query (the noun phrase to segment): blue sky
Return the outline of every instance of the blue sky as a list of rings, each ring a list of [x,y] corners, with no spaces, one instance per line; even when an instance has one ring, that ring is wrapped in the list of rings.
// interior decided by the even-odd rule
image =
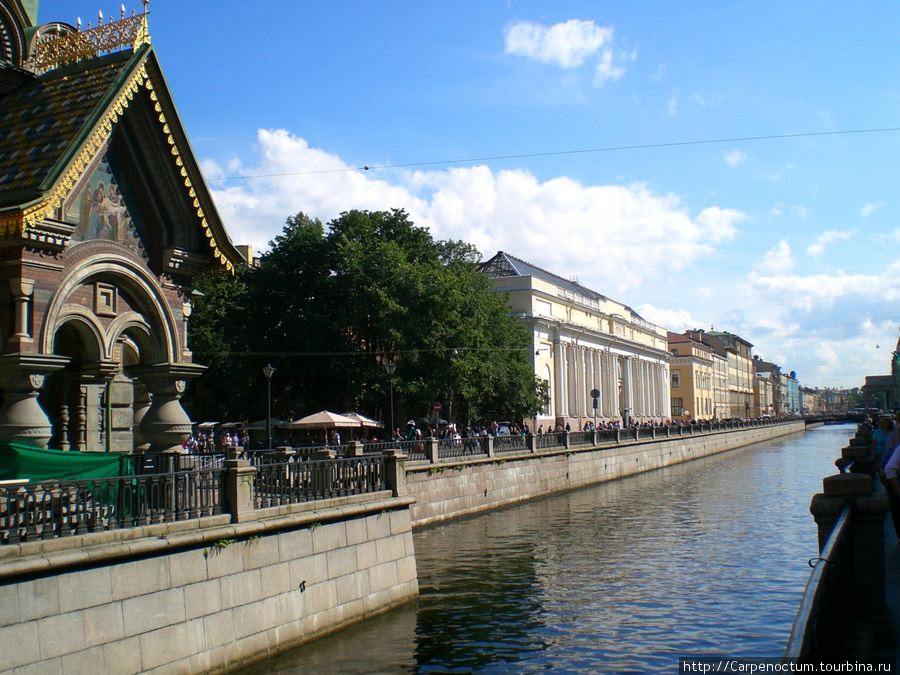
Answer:
[[[647,319],[677,332],[696,327],[735,332],[754,344],[754,353],[795,371],[804,386],[862,386],[866,374],[888,374],[900,316],[900,131],[870,131],[900,127],[900,50],[896,38],[900,4],[888,2],[493,2],[258,2],[152,0],[150,34],[187,132],[233,240],[263,251],[291,214],[303,211],[326,222],[345,210],[403,208],[437,237],[470,240],[486,259],[500,249],[628,304]],[[40,22],[97,23],[97,3],[79,0],[40,0]]]

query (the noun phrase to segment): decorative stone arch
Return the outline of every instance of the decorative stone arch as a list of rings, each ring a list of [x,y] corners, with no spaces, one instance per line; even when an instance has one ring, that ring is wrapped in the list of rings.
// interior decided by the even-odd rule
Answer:
[[[143,326],[154,345],[155,362],[177,362],[180,351],[178,325],[165,296],[156,279],[126,252],[115,255],[105,255],[101,258],[89,258],[78,263],[61,278],[53,297],[48,304],[41,329],[40,353],[52,354],[55,333],[72,315],[85,313],[82,305],[77,309],[67,302],[75,291],[84,287],[92,281],[109,284],[116,293],[119,288],[127,292],[137,306],[135,310],[118,315],[104,331],[104,358],[111,358],[117,339],[127,326]]]
[[[21,26],[11,11],[4,5],[0,3],[0,60],[21,68],[23,62],[25,47],[25,36]]]
[[[183,349],[178,320],[171,306],[175,289],[164,289],[144,262],[127,250],[109,242],[91,241],[74,246],[45,309],[38,333],[38,354],[65,359],[65,367],[49,376],[40,398],[52,428],[51,446],[63,449],[132,451],[135,447],[148,449],[150,440],[158,451],[177,448],[190,431],[190,421],[178,402],[186,380],[199,374],[201,368],[180,361]],[[150,430],[140,431],[146,421]]]

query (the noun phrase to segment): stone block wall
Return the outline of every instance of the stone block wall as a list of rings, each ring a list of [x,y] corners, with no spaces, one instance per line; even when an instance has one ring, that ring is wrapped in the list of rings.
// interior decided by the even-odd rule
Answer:
[[[29,571],[43,567],[44,573],[29,572],[24,578],[5,578],[0,564],[0,673],[102,673],[106,675],[140,673],[194,673],[229,669],[321,635],[416,598],[418,588],[408,500],[385,498],[376,503],[317,510],[244,524],[172,533],[125,542],[107,542],[94,549],[80,537],[72,537],[72,547],[31,556]]]
[[[756,427],[740,430],[692,436],[661,438],[599,448],[556,449],[551,452],[506,454],[489,458],[445,460],[441,463],[428,465],[407,465],[407,486],[409,495],[417,500],[411,507],[413,525],[418,526],[505,505],[546,494],[589,485],[671,465],[805,430],[804,422],[797,423]]]

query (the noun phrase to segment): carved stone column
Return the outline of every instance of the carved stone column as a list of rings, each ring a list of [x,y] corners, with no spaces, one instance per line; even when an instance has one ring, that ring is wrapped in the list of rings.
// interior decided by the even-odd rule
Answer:
[[[0,357],[0,385],[3,391],[3,403],[0,407],[0,439],[28,443],[44,449],[52,436],[52,426],[50,420],[40,404],[38,396],[47,375],[65,367],[69,360],[67,357],[31,355],[12,353]]]
[[[133,380],[133,421],[132,428],[133,448],[135,452],[147,452],[150,448],[150,444],[143,436],[140,432],[141,424],[145,416],[151,405],[151,398],[145,385],[141,382],[137,380]]]
[[[154,366],[133,369],[129,374],[144,384],[151,397],[151,403],[140,423],[140,434],[144,441],[150,442],[150,452],[177,452],[181,450],[182,444],[190,435],[192,422],[179,402],[188,380],[200,375],[205,367],[191,364],[161,364]]]

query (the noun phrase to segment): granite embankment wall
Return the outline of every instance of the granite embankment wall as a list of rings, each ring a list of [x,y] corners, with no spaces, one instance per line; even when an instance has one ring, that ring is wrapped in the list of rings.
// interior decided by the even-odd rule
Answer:
[[[803,421],[711,433],[701,435],[634,441],[600,447],[558,448],[546,451],[511,453],[490,457],[446,459],[435,463],[407,463],[406,468],[408,492],[417,502],[411,506],[412,526],[420,526],[459,516],[506,505],[539,496],[627,476],[714,454],[774,438],[804,431],[805,425]]]
[[[418,589],[409,507],[412,500],[385,492],[269,509],[248,522],[234,523],[229,515],[0,547],[0,673],[193,673],[229,669],[294,644],[298,644],[416,598]]]

